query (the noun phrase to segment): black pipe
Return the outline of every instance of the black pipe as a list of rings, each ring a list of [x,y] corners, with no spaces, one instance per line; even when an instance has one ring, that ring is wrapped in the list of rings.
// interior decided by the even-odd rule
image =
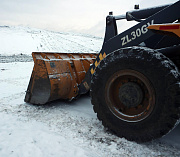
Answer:
[[[170,58],[176,56],[180,56],[180,45],[175,45],[173,46],[159,49],[156,49],[157,51],[161,53]]]

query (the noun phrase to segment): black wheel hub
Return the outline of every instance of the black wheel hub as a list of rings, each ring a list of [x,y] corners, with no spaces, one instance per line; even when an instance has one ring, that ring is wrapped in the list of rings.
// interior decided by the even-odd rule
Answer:
[[[143,93],[139,85],[135,83],[131,82],[127,82],[129,83],[126,83],[119,88],[119,98],[122,103],[127,107],[135,107],[137,106],[142,102],[143,98]]]

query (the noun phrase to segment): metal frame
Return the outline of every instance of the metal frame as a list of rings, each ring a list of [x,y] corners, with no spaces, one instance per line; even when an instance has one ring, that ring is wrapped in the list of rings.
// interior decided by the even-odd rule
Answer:
[[[95,61],[86,74],[85,78],[82,82],[79,87],[80,93],[78,94],[83,94],[89,91],[91,83],[91,78],[96,68],[99,64],[102,59],[101,55],[102,56],[108,55],[110,53],[116,50],[124,47],[135,46],[136,46],[142,43],[154,35],[153,31],[148,31],[147,27],[150,25],[154,24],[171,23],[179,19],[180,19],[180,1],[177,1],[176,3],[169,5],[162,6],[158,7],[145,9],[141,10],[136,10],[131,12],[127,12],[126,15],[122,15],[118,16],[108,15],[106,19],[106,29],[104,41],[102,48],[98,56]],[[124,19],[131,20],[142,21],[141,22],[120,34],[117,33],[117,29],[116,20],[121,20],[119,19]],[[139,19],[143,19],[146,18],[145,20],[141,20]]]

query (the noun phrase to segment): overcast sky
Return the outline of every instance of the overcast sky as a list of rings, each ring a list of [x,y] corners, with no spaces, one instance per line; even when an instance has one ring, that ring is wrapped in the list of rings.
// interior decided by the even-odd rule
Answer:
[[[109,12],[109,11],[113,11],[114,15],[125,14],[129,10],[133,10],[134,4],[139,4],[140,8],[144,8],[149,7],[171,3],[178,1],[179,0],[0,0],[0,25],[8,25],[15,26],[19,25],[32,27],[46,29],[55,31],[74,32],[90,34],[103,37],[104,35],[105,23],[105,19]],[[125,21],[120,23],[120,29],[125,29],[130,23]]]

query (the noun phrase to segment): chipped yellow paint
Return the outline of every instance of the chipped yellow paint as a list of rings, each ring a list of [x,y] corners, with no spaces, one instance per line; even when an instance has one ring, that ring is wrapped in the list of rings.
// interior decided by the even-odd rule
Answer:
[[[100,61],[101,60],[103,60],[103,55],[101,53],[99,56]]]
[[[95,70],[96,69],[91,68],[91,74],[94,74]]]
[[[100,60],[98,63],[96,60],[95,65],[96,68],[100,63]]]
[[[99,54],[98,58],[99,56],[99,62],[96,61],[95,64],[95,69],[91,68],[91,74],[94,74],[95,70],[102,60],[106,57],[106,53],[104,52],[103,56],[102,54]]]
[[[104,51],[103,58],[103,60],[106,56],[106,53]]]

